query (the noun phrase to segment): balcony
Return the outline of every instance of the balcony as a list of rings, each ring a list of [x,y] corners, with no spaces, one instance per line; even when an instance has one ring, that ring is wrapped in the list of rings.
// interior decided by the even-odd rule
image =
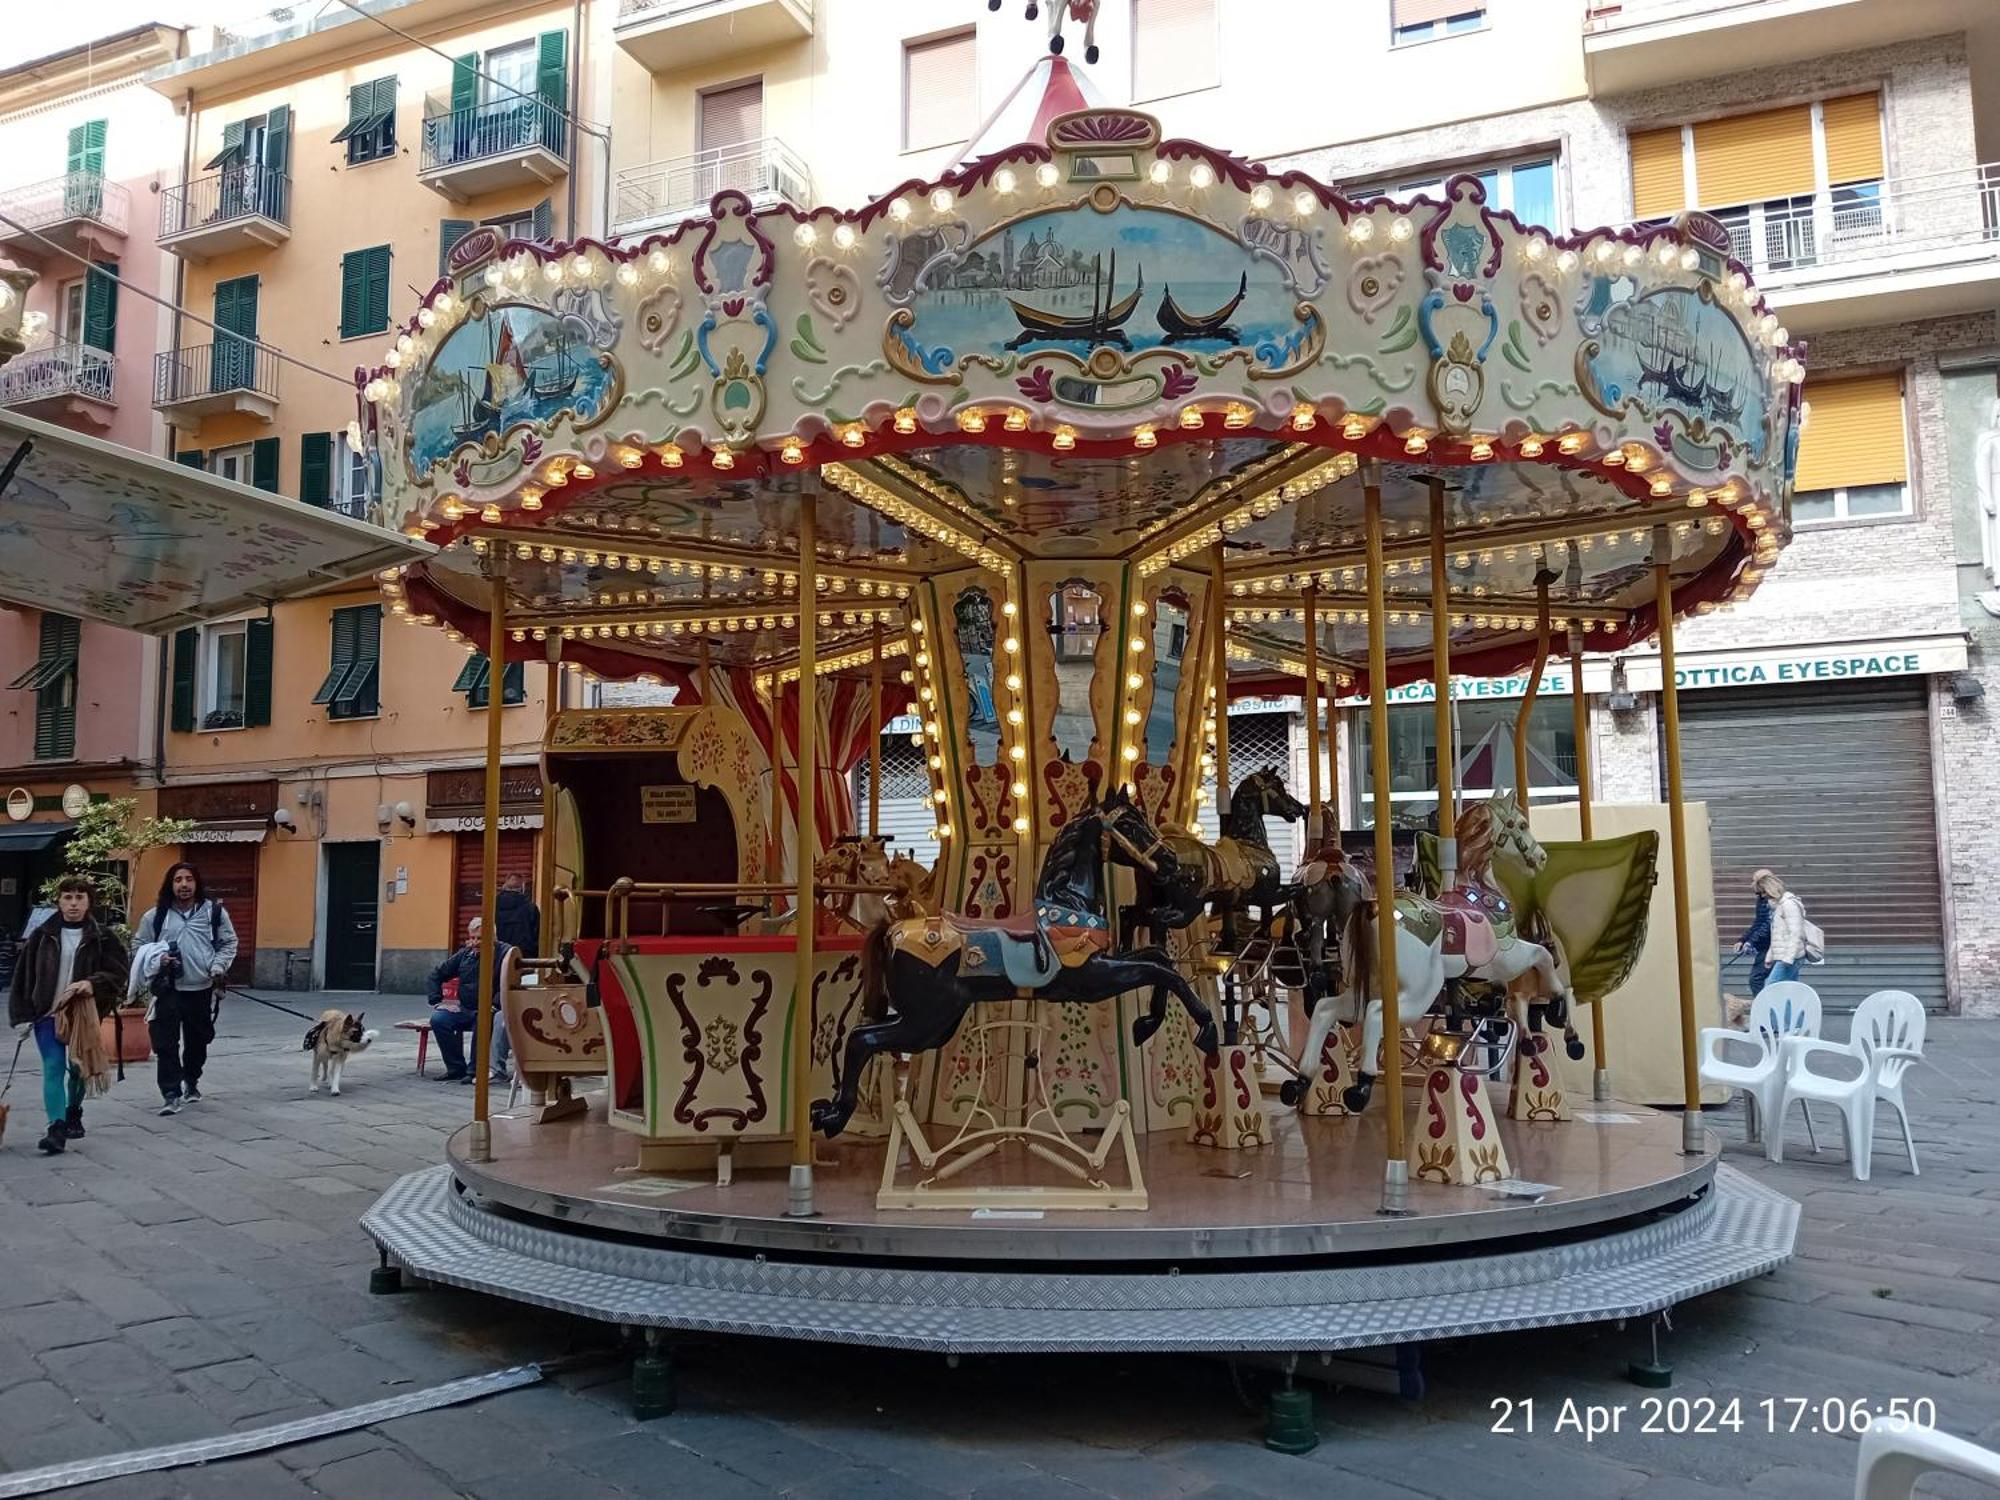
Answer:
[[[1808,333],[1831,327],[1881,323],[1990,309],[2000,297],[2000,163],[1853,185],[1824,194],[1713,211],[1729,232],[1734,256],[1749,268],[1760,289],[1793,330]]]
[[[279,245],[289,238],[290,178],[275,169],[252,163],[240,163],[162,191],[159,244],[190,263],[244,248]]]
[[[68,343],[25,352],[0,369],[0,406],[58,422],[67,421],[98,429],[108,428],[115,412],[113,356],[108,352],[88,345]]]
[[[231,338],[211,344],[192,346],[156,354],[153,405],[175,429],[194,430],[210,417],[242,412],[268,422],[275,418],[278,400],[278,361],[272,348],[255,342]]]
[[[621,0],[613,35],[618,46],[653,73],[664,73],[706,64],[735,55],[810,38],[814,28],[811,0]]]
[[[730,188],[745,193],[759,210],[783,202],[804,208],[812,203],[810,175],[802,160],[778,138],[768,137],[738,145],[655,162],[621,172],[617,177],[613,218],[613,236],[637,235],[665,228],[686,219],[706,216],[712,197]]]
[[[1991,0],[1586,0],[1583,43],[1591,90],[1604,94],[1684,82],[1747,69],[1768,67],[1972,28],[1991,17]]]
[[[517,96],[452,110],[444,96],[433,95],[427,102],[418,180],[456,203],[484,194],[557,181],[567,172],[568,122],[561,108],[534,96]]]
[[[0,193],[0,212],[23,228],[0,219],[0,247],[18,262],[37,267],[61,250],[93,260],[116,259],[123,251],[129,212],[129,191],[121,184],[106,180],[101,173],[78,171]]]

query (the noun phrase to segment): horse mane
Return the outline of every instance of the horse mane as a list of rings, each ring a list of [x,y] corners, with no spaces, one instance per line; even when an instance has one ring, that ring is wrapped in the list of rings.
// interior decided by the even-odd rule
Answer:
[[[1494,819],[1489,803],[1479,802],[1466,808],[1457,821],[1458,855],[1457,868],[1462,875],[1485,874],[1491,870],[1494,842]]]

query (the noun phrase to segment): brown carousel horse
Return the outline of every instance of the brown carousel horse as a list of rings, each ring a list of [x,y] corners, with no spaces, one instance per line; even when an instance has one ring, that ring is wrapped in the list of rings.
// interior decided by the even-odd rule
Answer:
[[[1206,1006],[1160,947],[1112,952],[1105,894],[1106,857],[1165,880],[1174,873],[1174,857],[1123,788],[1077,816],[1058,833],[1044,861],[1031,908],[1005,920],[980,920],[949,914],[876,924],[863,943],[862,1022],[848,1037],[833,1098],[813,1101],[810,1122],[829,1137],[840,1134],[857,1105],[860,1081],[870,1059],[881,1052],[912,1053],[937,1049],[950,1040],[973,1004],[1022,998],[1061,1002],[1098,1002],[1140,989],[1151,989],[1150,1008],[1133,1022],[1133,1044],[1142,1046],[1166,1019],[1168,994],[1176,995],[1197,1026],[1197,1045],[1213,1058],[1219,1049],[1216,1025]]]
[[[1221,920],[1221,949],[1235,950],[1237,916],[1254,908],[1266,917],[1285,903],[1290,892],[1264,826],[1268,816],[1296,822],[1308,809],[1290,795],[1278,770],[1268,767],[1249,774],[1238,785],[1221,818],[1221,835],[1212,846],[1193,832],[1167,824],[1161,835],[1176,864],[1171,877],[1141,878],[1140,903],[1127,913],[1127,931],[1143,924],[1155,940],[1193,921],[1206,908]]]
[[[829,894],[821,900],[839,919],[843,926],[867,930],[880,921],[927,915],[933,910],[927,898],[933,871],[906,853],[889,854],[886,838],[844,835],[814,863],[816,885],[888,886],[888,894]]]

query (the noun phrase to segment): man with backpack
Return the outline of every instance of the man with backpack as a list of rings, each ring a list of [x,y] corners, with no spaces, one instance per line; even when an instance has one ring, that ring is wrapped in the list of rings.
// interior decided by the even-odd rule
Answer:
[[[165,947],[151,981],[153,999],[148,1012],[149,1033],[156,1053],[162,1116],[180,1113],[185,1104],[203,1100],[199,1084],[215,1029],[215,990],[237,957],[238,937],[226,909],[207,896],[197,868],[183,861],[169,868],[154,906],[142,919],[134,941],[139,945],[158,942]]]

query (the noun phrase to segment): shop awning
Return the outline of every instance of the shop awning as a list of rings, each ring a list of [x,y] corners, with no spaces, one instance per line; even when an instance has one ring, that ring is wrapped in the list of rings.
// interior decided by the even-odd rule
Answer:
[[[387,530],[10,412],[0,412],[0,600],[156,634],[342,585],[429,555],[432,548]]]
[[[26,822],[12,825],[0,824],[0,854],[21,854],[35,852],[46,848],[67,836],[75,826],[67,821],[57,822]]]

